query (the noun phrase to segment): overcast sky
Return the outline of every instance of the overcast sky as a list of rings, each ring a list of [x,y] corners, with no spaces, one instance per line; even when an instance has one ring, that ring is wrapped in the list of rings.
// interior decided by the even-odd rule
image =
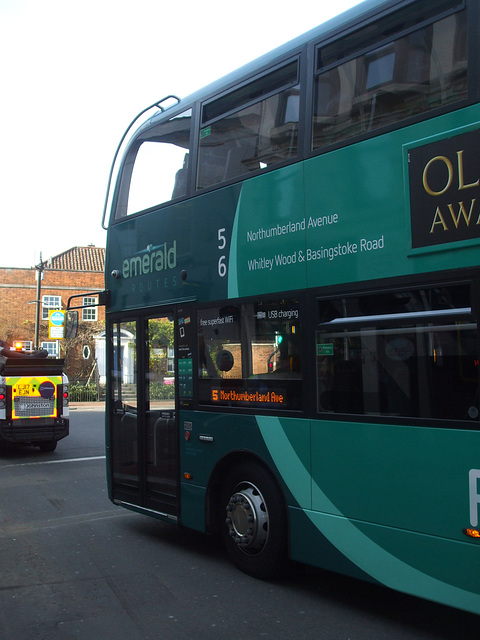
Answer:
[[[238,2],[187,0],[172,2],[151,0],[0,0],[0,56],[2,61],[0,103],[1,142],[0,147],[0,211],[3,239],[0,254],[0,267],[32,267],[42,258],[47,259],[74,246],[105,246],[105,233],[100,227],[109,169],[116,147],[125,128],[140,110],[169,93],[183,97],[358,3],[359,0],[322,1],[318,0],[242,0]]]

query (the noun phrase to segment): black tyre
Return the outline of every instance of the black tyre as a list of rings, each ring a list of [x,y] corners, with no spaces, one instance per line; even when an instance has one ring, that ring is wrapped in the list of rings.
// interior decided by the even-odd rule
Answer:
[[[279,574],[285,566],[287,543],[287,523],[283,497],[274,479],[266,469],[255,463],[242,463],[233,469],[226,479],[221,496],[221,531],[229,557],[240,570],[256,578],[265,579]]]
[[[57,440],[52,440],[50,441],[43,441],[38,443],[39,449],[43,452],[53,452],[56,448],[57,444]]]

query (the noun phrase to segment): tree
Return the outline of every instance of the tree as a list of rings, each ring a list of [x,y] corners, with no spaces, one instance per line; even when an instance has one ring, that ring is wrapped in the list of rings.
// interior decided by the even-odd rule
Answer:
[[[158,348],[162,347],[164,348],[173,347],[174,343],[174,326],[172,322],[166,318],[155,318],[149,320],[148,330],[149,328],[149,342],[151,348]]]
[[[62,356],[65,360],[65,371],[70,380],[81,380],[88,379],[91,375],[94,369],[95,361],[95,337],[104,330],[104,322],[80,322],[76,337],[62,341]],[[84,358],[83,353],[84,347],[89,347],[89,358]]]

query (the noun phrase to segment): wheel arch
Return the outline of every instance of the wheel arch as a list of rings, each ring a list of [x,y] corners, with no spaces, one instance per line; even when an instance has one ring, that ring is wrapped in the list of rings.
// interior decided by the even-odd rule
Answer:
[[[230,452],[218,461],[211,474],[207,488],[205,509],[206,507],[206,529],[211,533],[219,533],[220,512],[224,514],[224,508],[220,503],[220,496],[224,480],[232,469],[237,466],[244,463],[249,463],[259,465],[271,476],[277,487],[282,498],[282,506],[287,524],[287,533],[289,529],[287,503],[284,490],[276,472],[272,468],[260,455],[248,450],[239,450]]]

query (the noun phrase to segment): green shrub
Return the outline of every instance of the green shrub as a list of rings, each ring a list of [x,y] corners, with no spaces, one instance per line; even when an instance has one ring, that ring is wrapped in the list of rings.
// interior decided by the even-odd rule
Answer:
[[[74,383],[69,383],[69,402],[90,402],[97,401],[98,397],[98,390],[96,385],[92,384],[84,384],[80,382]]]
[[[162,382],[151,382],[149,386],[150,394],[150,400],[173,400],[175,396],[175,385],[166,385]]]

